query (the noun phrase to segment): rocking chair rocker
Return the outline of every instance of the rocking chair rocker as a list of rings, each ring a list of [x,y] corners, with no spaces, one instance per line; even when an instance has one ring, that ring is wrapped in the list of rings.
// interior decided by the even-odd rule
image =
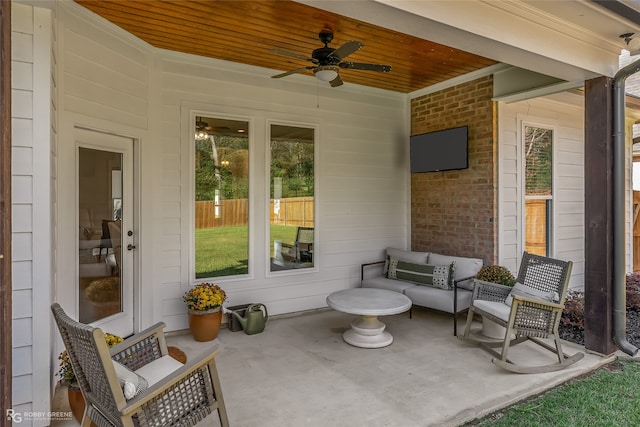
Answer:
[[[493,283],[477,280],[469,311],[463,339],[475,342],[494,356],[491,361],[501,368],[517,373],[537,373],[557,371],[564,369],[582,359],[585,355],[580,352],[570,356],[563,352],[558,332],[559,323],[564,306],[572,265],[572,261],[562,261],[524,252],[516,283],[513,288]],[[512,362],[508,357],[509,347],[526,341],[530,341],[557,355],[558,362],[540,366],[525,366]],[[488,342],[475,339],[470,336],[472,319],[476,313],[506,328],[505,336],[502,341]],[[553,338],[555,347],[539,339]],[[502,347],[501,354],[493,349]]]

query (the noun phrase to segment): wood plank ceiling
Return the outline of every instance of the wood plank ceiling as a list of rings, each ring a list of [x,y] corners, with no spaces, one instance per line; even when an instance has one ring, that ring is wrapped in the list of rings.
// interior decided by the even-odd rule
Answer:
[[[341,69],[340,74],[344,82],[368,86],[404,93],[408,93],[434,84],[497,63],[492,60],[449,47],[291,1],[152,0],[148,1],[114,0],[74,0],[79,4],[92,11],[155,47],[202,56],[273,69],[275,74],[313,64],[304,60],[273,53],[275,49],[307,57],[315,49],[323,46],[317,35],[326,26],[334,31],[334,39],[329,46],[335,48],[350,40],[357,40],[364,44],[363,48],[347,57],[349,61],[392,65],[390,73],[357,70]],[[312,75],[311,70],[304,73]]]

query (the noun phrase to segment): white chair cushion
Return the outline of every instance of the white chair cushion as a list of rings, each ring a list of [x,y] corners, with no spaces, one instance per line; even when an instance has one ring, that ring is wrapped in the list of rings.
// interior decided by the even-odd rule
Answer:
[[[121,387],[122,387],[124,396],[128,400],[132,399],[139,393],[147,389],[148,383],[145,378],[132,371],[125,366],[116,361],[113,361],[113,365]]]
[[[556,296],[556,292],[547,292],[538,290],[530,287],[522,283],[516,282],[511,291],[507,297],[504,303],[510,307],[512,304],[514,295],[535,299],[547,302],[553,302]]]
[[[508,322],[510,313],[511,307],[502,302],[491,301],[481,300],[476,300],[473,302],[473,306],[478,309],[494,316],[504,321],[504,322]]]
[[[170,356],[166,355],[147,364],[135,371],[135,373],[145,378],[149,386],[151,386],[158,382],[184,365]]]

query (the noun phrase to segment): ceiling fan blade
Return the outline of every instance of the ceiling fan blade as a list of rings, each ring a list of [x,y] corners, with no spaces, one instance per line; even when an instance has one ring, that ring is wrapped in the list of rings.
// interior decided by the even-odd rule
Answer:
[[[335,87],[343,85],[343,82],[339,74],[334,79],[330,81],[330,85],[331,87]]]
[[[312,58],[302,55],[282,50],[278,49],[274,49],[270,52],[277,54],[291,57],[299,59],[316,63],[317,61]]]
[[[277,75],[271,76],[271,78],[281,78],[292,74],[305,72],[306,71],[315,68],[315,66],[306,66],[308,67],[304,67],[293,70],[288,71]]]
[[[328,55],[329,58],[335,58],[342,59],[355,52],[364,46],[361,42],[352,40],[347,42],[338,48]]]
[[[359,70],[376,71],[381,72],[388,72],[393,68],[389,65],[378,64],[362,63],[346,62],[342,62],[338,64],[340,68],[352,69]]]

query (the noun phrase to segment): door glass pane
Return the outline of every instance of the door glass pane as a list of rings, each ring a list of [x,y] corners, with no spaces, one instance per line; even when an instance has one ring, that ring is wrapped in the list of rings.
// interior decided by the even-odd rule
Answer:
[[[196,117],[195,128],[195,273],[195,279],[244,274],[248,274],[249,253],[248,240],[248,230],[249,152],[248,122],[208,117]]]
[[[270,129],[270,245],[270,271],[289,270],[303,268],[310,268],[314,266],[314,143],[315,129],[273,124]]]
[[[78,182],[79,187],[78,212],[79,235],[78,240],[79,254],[78,258],[79,320],[84,323],[90,323],[122,311],[121,271],[122,213],[122,165],[123,155],[119,153],[79,147]]]
[[[553,177],[552,158],[553,130],[529,126],[525,126],[524,136],[525,167],[525,251],[544,256],[550,256],[551,230],[551,213],[553,196],[552,191],[552,181]]]

